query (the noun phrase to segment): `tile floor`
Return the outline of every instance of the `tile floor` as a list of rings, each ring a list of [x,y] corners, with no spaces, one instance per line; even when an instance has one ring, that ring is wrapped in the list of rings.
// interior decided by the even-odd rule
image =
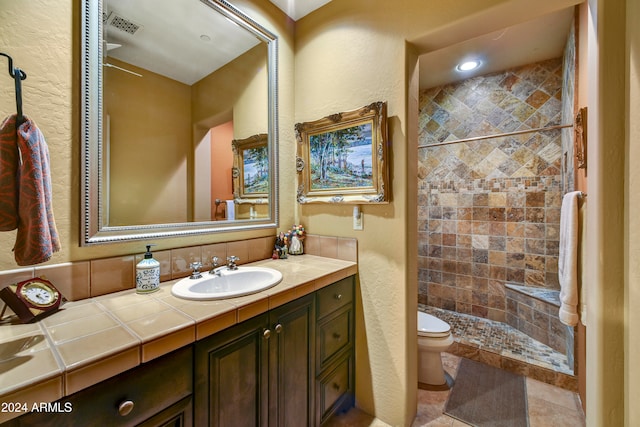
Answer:
[[[566,356],[532,339],[525,334],[503,323],[443,310],[419,304],[419,309],[437,316],[451,325],[456,343],[452,348],[462,355],[498,367],[506,367],[511,371],[527,376],[526,384],[527,390],[529,427],[580,427],[585,425],[584,416],[579,398],[571,381],[572,368],[566,363]],[[418,402],[417,415],[411,427],[462,427],[466,424],[443,414],[450,391],[434,391],[418,390]],[[328,425],[332,427],[389,427],[387,424],[355,408],[344,414],[340,414],[332,419]],[[455,378],[461,356],[450,353],[443,353],[443,362],[446,372]],[[544,381],[537,381],[536,376],[541,377]],[[548,375],[551,371],[556,375]]]
[[[569,375],[573,375],[573,368],[569,366],[565,355],[556,351],[550,347],[530,337],[524,333],[504,323],[419,304],[419,310],[429,313],[448,323],[451,327],[455,342],[471,346],[515,360]]]
[[[573,392],[532,379],[528,377],[526,381],[529,427],[578,427],[585,426],[585,421],[578,395]],[[434,391],[418,390],[418,402],[417,415],[411,427],[463,427],[468,425],[444,414],[443,413],[450,391]],[[346,413],[335,416],[328,425],[332,427],[388,427],[389,425],[355,408]],[[446,371],[455,379],[459,363],[461,358],[448,353],[443,353],[443,363]]]

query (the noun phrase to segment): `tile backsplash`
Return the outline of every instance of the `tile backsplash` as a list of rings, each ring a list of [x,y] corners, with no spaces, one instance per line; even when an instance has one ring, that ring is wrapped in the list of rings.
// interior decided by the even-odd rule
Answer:
[[[0,271],[0,288],[15,283],[35,277],[45,277],[52,282],[70,302],[129,289],[135,288],[135,267],[145,254],[140,254],[40,266]],[[226,262],[226,257],[233,255],[240,259],[238,265],[271,258],[275,241],[275,236],[261,238],[163,250],[153,252],[155,258],[160,264],[162,282],[188,276],[191,271],[189,264],[198,261],[202,263],[201,271],[206,271],[212,267],[212,257],[217,256],[222,264]],[[314,235],[307,235],[304,241],[306,254],[315,255],[357,262],[357,239]]]

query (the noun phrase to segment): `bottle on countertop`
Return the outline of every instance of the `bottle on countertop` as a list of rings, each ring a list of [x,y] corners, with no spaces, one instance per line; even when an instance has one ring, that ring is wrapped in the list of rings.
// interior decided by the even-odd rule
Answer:
[[[154,259],[150,250],[151,245],[146,245],[147,251],[144,256],[144,259],[139,262],[136,266],[136,292],[140,294],[146,294],[154,292],[159,289],[160,279],[160,263]]]

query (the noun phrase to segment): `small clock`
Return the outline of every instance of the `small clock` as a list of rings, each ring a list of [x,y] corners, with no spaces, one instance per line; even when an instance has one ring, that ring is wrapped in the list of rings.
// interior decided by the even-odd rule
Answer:
[[[61,294],[52,283],[45,279],[41,278],[34,278],[10,285],[0,290],[0,296],[6,304],[19,318],[24,323],[31,322],[58,310],[63,298]]]

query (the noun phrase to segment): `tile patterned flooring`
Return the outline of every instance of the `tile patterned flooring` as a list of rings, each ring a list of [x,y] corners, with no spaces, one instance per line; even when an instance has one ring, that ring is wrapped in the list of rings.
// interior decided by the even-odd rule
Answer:
[[[586,425],[584,416],[578,395],[576,393],[527,377],[526,383],[529,427],[582,427]],[[436,391],[418,390],[418,404],[416,417],[411,427],[464,427],[468,425],[443,413],[450,391]],[[327,425],[331,427],[389,427],[389,425],[353,407],[349,412],[335,416]],[[445,370],[455,379],[461,357],[447,353],[443,353],[443,363]]]
[[[455,379],[461,357],[466,357],[527,376],[526,383],[528,406],[529,427],[581,427],[586,425],[579,397],[575,390],[575,378],[571,375],[572,369],[567,364],[565,356],[538,342],[512,327],[503,323],[461,314],[419,304],[419,309],[434,315],[450,324],[456,341],[447,353],[442,354],[445,371]],[[450,391],[418,390],[418,402],[417,415],[411,427],[463,427],[468,425],[443,413]],[[389,427],[389,425],[353,407],[349,412],[335,416],[327,425],[331,427]]]

